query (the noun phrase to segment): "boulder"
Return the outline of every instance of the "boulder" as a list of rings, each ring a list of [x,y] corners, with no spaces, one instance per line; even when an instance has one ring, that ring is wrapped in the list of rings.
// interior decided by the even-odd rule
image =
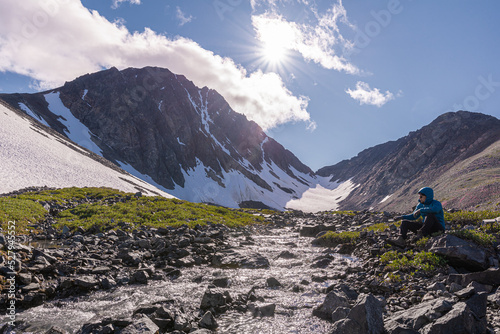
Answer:
[[[350,311],[350,309],[346,307],[339,307],[332,313],[331,320],[334,323],[347,317]]]
[[[332,333],[345,334],[351,333],[366,334],[380,334],[384,333],[384,325],[382,311],[383,313],[383,306],[381,302],[371,294],[361,294],[356,303],[345,318],[334,323],[333,329]]]
[[[274,316],[276,307],[276,304],[270,304],[260,305],[252,303],[249,303],[247,307],[248,311],[250,311],[254,317],[264,317],[268,316],[270,317]]]
[[[437,298],[439,299],[430,300],[416,305],[406,310],[400,311],[393,314],[386,320],[385,327],[388,333],[400,333],[404,329],[409,329],[417,331],[426,325],[452,309],[452,301],[445,298]]]
[[[145,316],[133,321],[133,323],[124,328],[120,333],[123,334],[158,334],[159,332],[159,327],[150,319],[146,316]]]
[[[202,328],[210,329],[212,330],[217,328],[219,326],[218,325],[215,318],[211,312],[209,311],[207,311],[202,318],[199,323],[199,327]]]
[[[332,291],[327,294],[323,303],[317,307],[313,309],[313,315],[326,320],[331,320],[332,314],[337,308],[342,307],[348,307],[350,306],[346,298],[336,291]]]
[[[466,301],[466,303],[470,310],[479,318],[483,318],[486,316],[487,306],[487,302],[488,294],[484,292],[482,292],[472,296],[471,298]]]
[[[147,284],[148,280],[150,277],[150,276],[147,271],[143,270],[139,270],[135,272],[132,277],[132,282],[140,284]]]
[[[100,283],[94,277],[90,276],[84,276],[77,278],[74,280],[74,284],[77,286],[81,287],[83,289],[90,289],[98,285]]]
[[[217,287],[223,288],[227,288],[230,286],[231,282],[231,280],[227,277],[220,277],[222,278],[217,278],[212,281],[212,284],[216,286]]]
[[[481,284],[495,286],[499,284],[500,280],[500,268],[489,268],[488,270],[466,274],[453,274],[449,275],[447,282],[448,284],[455,283],[465,286],[469,285],[470,283],[474,281]]]
[[[266,281],[268,287],[275,288],[280,287],[282,286],[280,282],[275,278],[273,277],[268,277]]]
[[[315,237],[319,232],[326,231],[333,231],[337,230],[335,226],[316,225],[314,226],[303,226],[300,230],[300,236],[309,237]]]
[[[211,308],[217,309],[225,306],[232,301],[231,296],[230,298],[229,292],[223,290],[219,288],[212,289],[208,288],[205,292],[202,298],[200,306],[201,309],[204,310]]]
[[[69,332],[61,328],[56,326],[52,326],[49,330],[44,333],[47,334],[69,334]]]
[[[259,306],[260,315],[265,317],[266,316],[270,316],[270,317],[274,316],[276,307],[276,304],[265,304],[267,305],[263,305]]]
[[[464,268],[471,271],[479,271],[487,268],[489,263],[485,249],[482,248],[472,242],[465,240],[449,234],[446,234],[433,239],[428,248],[430,252],[440,255],[446,258],[451,266]]]
[[[486,322],[484,319],[478,320],[465,302],[459,302],[453,306],[453,309],[445,315],[441,317],[434,322],[425,326],[421,332],[424,334],[447,334],[451,333],[456,334],[479,334],[486,333]]]
[[[289,251],[285,250],[286,251],[282,251],[278,256],[278,258],[288,259],[292,259],[297,258],[297,255]]]

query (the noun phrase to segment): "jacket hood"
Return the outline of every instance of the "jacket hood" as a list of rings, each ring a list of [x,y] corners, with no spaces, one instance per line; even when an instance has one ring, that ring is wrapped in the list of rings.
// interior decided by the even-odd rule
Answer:
[[[424,204],[429,204],[433,201],[434,197],[434,193],[432,188],[428,187],[423,187],[417,192],[420,194],[422,194],[426,196],[426,202],[425,200]]]

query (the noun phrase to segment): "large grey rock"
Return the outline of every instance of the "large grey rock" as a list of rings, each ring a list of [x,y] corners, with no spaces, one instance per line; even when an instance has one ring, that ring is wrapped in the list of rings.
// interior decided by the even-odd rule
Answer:
[[[147,284],[148,280],[150,277],[147,271],[143,270],[139,270],[135,272],[132,277],[132,281],[135,283],[142,284]]]
[[[432,240],[432,242],[429,247],[429,251],[444,257],[448,260],[449,264],[455,267],[461,267],[473,271],[485,270],[489,264],[485,249],[471,242],[449,234],[445,234]]]
[[[332,334],[347,334],[351,333],[366,334],[380,334],[384,332],[384,325],[382,311],[383,313],[383,307],[381,302],[371,294],[361,294],[357,301],[345,319],[338,321],[334,324]]]
[[[402,329],[409,329],[417,331],[432,321],[437,319],[452,309],[452,302],[444,298],[439,298],[434,300],[430,300],[416,305],[406,310],[400,311],[395,313],[386,320],[385,327],[388,333],[400,333]]]
[[[342,307],[348,307],[350,306],[346,298],[336,291],[332,291],[327,294],[323,303],[317,307],[313,309],[313,315],[323,319],[330,320],[332,316],[332,314],[337,308]]]
[[[199,327],[201,328],[212,329],[216,329],[218,326],[217,322],[215,318],[210,311],[207,311],[202,318],[199,323]]]
[[[487,306],[487,302],[488,294],[484,292],[481,292],[481,293],[473,295],[471,298],[466,301],[467,306],[468,306],[473,313],[479,318],[483,318],[486,316]]]
[[[204,310],[214,307],[216,309],[224,306],[232,301],[232,300],[228,291],[225,291],[219,288],[213,289],[207,289],[204,294],[201,301],[200,308]]]
[[[326,231],[335,231],[337,227],[333,226],[326,226],[322,224],[321,225],[309,226],[303,226],[300,230],[300,236],[311,237],[315,237],[319,232]]]
[[[74,282],[75,285],[80,287],[84,289],[90,289],[98,285],[99,283],[100,282],[93,277],[91,276],[81,276],[83,277],[76,278]]]
[[[479,334],[486,333],[486,322],[484,319],[480,320],[476,319],[474,314],[467,305],[465,302],[460,302],[455,304],[452,310],[442,317],[436,320],[434,323],[426,325],[421,332],[424,334]]]
[[[146,316],[144,316],[138,320],[134,320],[134,322],[123,329],[120,333],[123,334],[155,334],[159,333],[159,327],[150,319]]]
[[[488,270],[466,274],[453,274],[449,275],[448,280],[447,279],[448,284],[455,283],[465,286],[469,285],[472,281],[486,285],[490,285],[494,286],[499,284],[500,280],[500,268],[489,268]]]

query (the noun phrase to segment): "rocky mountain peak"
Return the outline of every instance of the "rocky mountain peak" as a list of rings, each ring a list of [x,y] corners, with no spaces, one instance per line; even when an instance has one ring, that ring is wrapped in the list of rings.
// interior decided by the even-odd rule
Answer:
[[[500,120],[494,117],[478,113],[460,111],[443,114],[428,125],[396,141],[378,145],[362,152],[352,159],[341,162],[335,165],[322,168],[317,173],[323,176],[331,176],[331,180],[346,180],[351,179],[353,183],[360,185],[342,203],[342,207],[361,209],[368,207],[384,209],[408,210],[414,201],[414,195],[417,189],[423,186],[433,186],[443,190],[445,198],[451,191],[447,185],[454,183],[447,172],[462,162],[472,159],[469,163],[473,165],[478,164],[475,158],[500,140]],[[490,182],[480,182],[476,185],[471,185],[473,189],[467,189],[470,195],[477,193],[491,194],[494,198],[500,196],[497,187],[490,186]],[[482,170],[495,168],[495,164],[484,161],[498,158],[490,154],[490,158],[477,160],[483,163],[476,168]],[[465,196],[464,192],[452,192],[449,203],[457,203],[456,196]],[[456,180],[460,179],[465,173],[457,172],[460,176],[454,176]],[[484,199],[484,195],[477,198],[477,204]],[[469,165],[463,169],[474,168]],[[472,202],[467,201],[467,206]]]
[[[222,96],[208,87],[199,88],[182,75],[176,75],[167,69],[155,67],[146,67],[141,69],[130,68],[120,71],[114,68],[91,74],[84,75],[53,90],[36,94],[22,94],[1,96],[12,105],[18,108],[21,103],[45,120],[50,127],[85,147],[105,157],[131,173],[148,181],[183,199],[198,202],[210,202],[234,207],[245,201],[258,201],[275,208],[283,208],[287,201],[298,196],[308,186],[315,174],[288,150],[264,133],[258,125],[232,109]]]

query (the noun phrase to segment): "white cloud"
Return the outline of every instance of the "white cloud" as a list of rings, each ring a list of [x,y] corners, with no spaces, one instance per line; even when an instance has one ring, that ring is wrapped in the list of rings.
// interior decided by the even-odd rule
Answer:
[[[187,16],[186,16],[185,12],[184,14],[178,5],[176,8],[176,16],[179,21],[180,21],[179,25],[182,26],[187,23],[191,22],[193,18],[191,15]]]
[[[113,3],[112,8],[114,9],[118,8],[121,4],[123,2],[131,2],[129,3],[139,5],[141,4],[141,0],[113,0]]]
[[[258,15],[253,15],[252,20],[253,26],[257,33],[257,37],[260,41],[265,43],[269,35],[274,34],[277,30],[286,32],[288,49],[298,51],[305,60],[314,62],[319,64],[325,68],[340,71],[344,71],[350,74],[358,74],[362,71],[343,57],[338,55],[342,50],[351,47],[352,43],[343,37],[339,27],[339,21],[350,28],[354,27],[348,22],[346,11],[340,0],[330,8],[326,13],[319,15],[315,8],[310,8],[317,21],[316,24],[301,24],[284,19],[282,15],[277,14],[275,9],[270,12]],[[253,8],[263,2],[272,7],[275,8],[276,1],[270,0],[261,1],[255,0],[252,3]]]
[[[364,82],[358,81],[356,85],[356,90],[348,89],[345,91],[354,99],[359,101],[361,105],[366,104],[370,105],[374,105],[380,107],[385,104],[389,101],[395,98],[393,93],[386,91],[385,94],[380,92],[379,88],[370,88],[369,84]]]
[[[120,69],[131,67],[158,66],[167,68],[175,73],[182,74],[199,86],[207,86],[218,91],[236,111],[242,113],[265,129],[291,121],[301,121],[310,122],[310,116],[307,111],[308,97],[294,96],[286,87],[280,76],[274,73],[264,73],[260,71],[249,73],[231,59],[221,57],[208,50],[204,49],[194,41],[184,38],[170,39],[147,28],[142,32],[131,33],[119,22],[110,22],[96,11],[91,11],[84,7],[79,0],[24,0],[22,1],[0,1],[0,72],[9,71],[29,76],[39,81],[40,88],[53,88],[84,74],[115,66]]]

